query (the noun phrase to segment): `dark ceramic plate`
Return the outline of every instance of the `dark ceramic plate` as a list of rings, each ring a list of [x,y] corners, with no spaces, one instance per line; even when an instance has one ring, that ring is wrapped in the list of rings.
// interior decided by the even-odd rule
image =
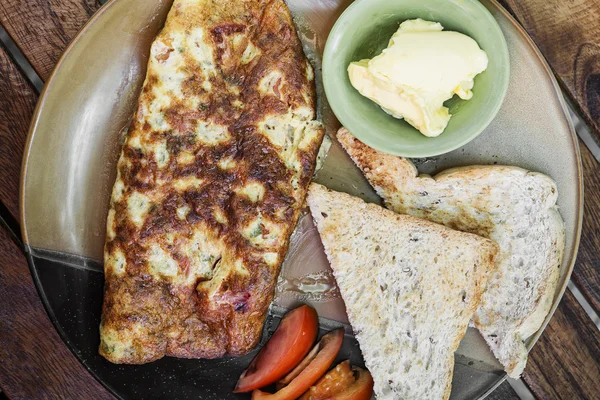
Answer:
[[[33,120],[24,159],[21,189],[21,221],[32,274],[49,315],[65,342],[95,377],[119,398],[188,398],[221,399],[250,397],[246,395],[234,396],[231,392],[239,375],[254,355],[216,360],[190,360],[167,358],[142,366],[120,366],[111,364],[97,354],[99,339],[98,328],[103,292],[102,258],[106,218],[110,192],[114,181],[121,134],[126,128],[142,83],[151,42],[163,23],[171,2],[164,0],[112,0],[96,14],[68,48],[58,64],[41,97]],[[560,300],[573,266],[580,235],[582,203],[582,181],[577,143],[559,89],[546,64],[532,43],[506,12],[493,2],[482,1],[497,20],[507,40],[511,58],[511,80],[506,99],[496,118],[481,135],[464,147],[442,156],[417,162],[422,172],[430,173],[452,166],[471,164],[511,164],[548,174],[557,181],[560,195],[559,206],[566,223],[567,247],[552,311]],[[317,307],[323,331],[347,322],[343,303],[337,292],[317,234],[309,217],[303,216],[294,234],[278,285],[274,304],[269,312],[263,342],[268,338],[284,309],[304,302]],[[350,0],[288,0],[307,54],[315,66],[320,104],[319,111],[331,137],[339,125],[326,103],[321,84],[320,57],[329,30]],[[483,397],[504,379],[505,375],[476,331],[469,329],[457,352],[452,399],[473,399]],[[316,180],[334,189],[348,192],[372,201],[379,201],[360,173],[335,142]],[[347,335],[340,359],[349,357],[356,363],[361,363],[360,352],[346,324]],[[543,328],[527,341],[530,348],[541,333]]]

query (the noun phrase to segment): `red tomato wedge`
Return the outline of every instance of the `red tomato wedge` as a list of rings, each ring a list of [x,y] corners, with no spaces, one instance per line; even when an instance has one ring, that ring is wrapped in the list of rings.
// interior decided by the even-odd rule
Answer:
[[[313,357],[306,367],[294,377],[289,384],[273,394],[266,393],[259,390],[252,391],[252,400],[294,400],[298,398],[312,386],[327,370],[331,365],[340,349],[342,345],[345,331],[341,328],[324,335],[308,357]],[[317,355],[312,355],[314,351]]]
[[[313,347],[313,348],[303,360],[287,375],[282,379],[278,381],[276,385],[276,389],[279,390],[286,386],[306,368],[312,361],[316,357],[321,347],[317,345]]]
[[[311,306],[304,305],[287,313],[280,323],[277,329],[265,346],[261,349],[248,368],[243,372],[234,389],[234,393],[247,392],[272,384],[283,377],[299,363],[306,355],[315,341],[318,331],[318,321],[316,311]]]
[[[356,367],[351,368],[348,359],[338,365],[319,380],[316,385],[312,386],[299,400],[369,400],[373,392],[373,380],[369,371]]]

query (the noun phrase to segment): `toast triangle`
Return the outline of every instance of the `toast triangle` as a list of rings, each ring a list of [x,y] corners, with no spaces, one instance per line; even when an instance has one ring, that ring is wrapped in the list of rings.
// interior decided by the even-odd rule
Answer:
[[[313,182],[309,188],[307,200],[347,310],[348,316],[365,359],[366,365],[373,375],[376,399],[447,399],[450,394],[455,352],[484,290],[488,275],[495,269],[496,243],[472,234],[455,231],[419,218],[398,214],[344,193],[335,192]]]

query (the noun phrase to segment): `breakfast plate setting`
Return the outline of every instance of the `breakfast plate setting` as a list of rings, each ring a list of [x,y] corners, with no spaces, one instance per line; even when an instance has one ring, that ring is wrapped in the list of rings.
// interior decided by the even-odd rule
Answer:
[[[40,97],[26,144],[21,183],[21,221],[25,248],[39,294],[61,337],[90,372],[118,398],[286,399],[483,399],[508,377],[519,378],[527,363],[527,354],[545,329],[565,290],[575,262],[581,232],[583,185],[578,144],[558,85],[538,49],[513,19],[495,0],[286,0],[260,1],[252,0],[113,0],[95,15],[67,48]]]

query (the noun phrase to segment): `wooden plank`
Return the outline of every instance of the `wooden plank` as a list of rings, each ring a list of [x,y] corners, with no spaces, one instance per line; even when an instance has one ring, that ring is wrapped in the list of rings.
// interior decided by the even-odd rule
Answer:
[[[507,6],[525,28],[546,58],[557,76],[561,84],[580,109],[581,113],[596,135],[596,139],[600,141],[600,0],[502,0],[503,5]]]
[[[21,49],[36,71],[45,82],[67,45],[92,15],[101,5],[99,0],[1,0],[0,5],[0,22],[9,34]]]
[[[114,399],[107,390],[88,373],[62,341],[47,316],[38,297],[25,259],[18,248],[10,239],[6,231],[0,228],[0,305],[0,344],[0,386],[10,399],[40,399],[45,398],[68,399]]]
[[[523,376],[525,382],[539,399],[598,399],[600,383],[600,333],[568,289],[559,306],[549,324],[539,340],[530,353],[528,363]]]
[[[0,48],[0,99],[0,199],[16,220],[18,219],[19,209],[18,201],[21,162],[29,123],[34,109],[37,96],[22,76],[7,54]]]
[[[573,274],[573,279],[575,283],[598,313],[600,313],[600,197],[600,165],[583,143],[580,143],[584,175],[585,193],[585,203],[583,224],[581,242],[576,265]]]

